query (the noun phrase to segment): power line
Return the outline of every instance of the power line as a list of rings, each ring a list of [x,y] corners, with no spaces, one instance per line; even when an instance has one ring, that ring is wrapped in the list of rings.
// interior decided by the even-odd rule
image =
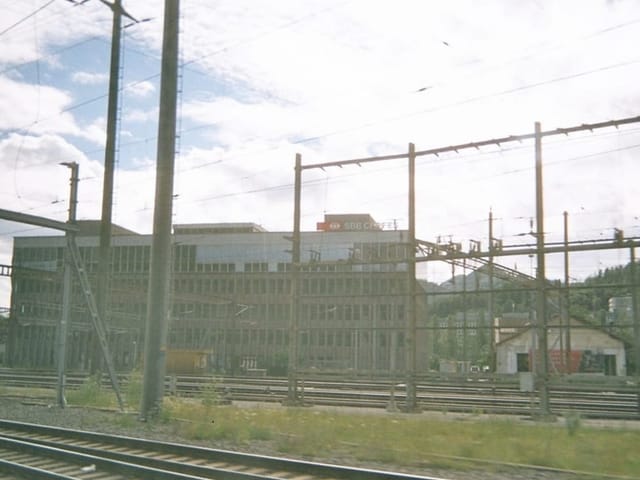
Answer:
[[[53,3],[54,3],[55,0],[50,0],[50,1],[40,7],[34,11],[24,17],[15,23],[0,32],[0,37],[14,28],[27,20],[46,8]]]
[[[199,57],[181,64],[181,68],[185,68],[196,73],[205,74],[197,70],[186,68],[190,65],[209,57],[223,53],[239,46],[254,42],[260,38],[282,29],[288,28],[328,11],[334,10],[350,2],[346,1],[341,4],[318,11],[293,20],[277,27],[271,30],[264,31],[257,35],[245,39],[208,54]],[[102,94],[72,105],[66,108],[61,110],[58,114],[66,113],[106,98],[108,94]],[[125,89],[159,77],[161,73],[156,73],[137,81],[131,82],[125,86],[121,87],[121,91]],[[133,50],[135,52],[160,61],[159,57],[148,54],[137,50]],[[33,123],[27,126],[10,130],[13,131],[18,131],[31,128],[36,123]],[[56,0],[51,0],[49,4],[54,2]],[[77,5],[84,3],[84,1],[76,4]],[[59,50],[61,51],[67,50],[66,48]],[[128,51],[132,49],[126,47]]]
[[[189,65],[210,57],[215,56],[233,49],[256,41],[264,37],[274,33],[291,27],[307,20],[342,7],[353,0],[349,0],[341,3],[303,16],[282,24],[272,29],[260,32],[253,36],[242,39],[234,43],[221,48],[208,54],[203,54],[198,58],[187,62],[183,65]]]
[[[4,74],[13,70],[17,70],[30,64],[35,63],[44,59],[50,58],[54,58],[61,53],[81,46],[95,40],[100,38],[96,36],[92,36],[82,40],[53,51],[47,55],[41,56],[37,59],[31,60],[17,64],[14,64],[0,71],[0,75]]]
[[[386,122],[399,120],[423,113],[429,113],[457,106],[475,101],[486,99],[544,85],[614,68],[639,62],[637,60],[625,63],[607,66],[592,70],[562,77],[558,77],[544,81],[500,92],[465,99],[449,104],[416,112],[408,113],[395,117],[388,118],[322,134],[312,137],[305,138],[290,142],[292,144],[303,144],[332,136],[357,130]],[[207,57],[215,55],[239,46],[255,41],[262,36],[299,23],[309,18],[333,9],[338,8],[336,6],[299,18],[256,36],[250,37],[219,50],[182,64],[185,66]],[[101,95],[70,106],[59,113],[65,113],[103,99],[107,95]],[[158,73],[132,83],[134,85],[157,77]],[[606,31],[623,27],[638,20],[634,20],[625,24],[609,27]],[[207,126],[198,126],[191,129],[182,130],[181,134],[190,132]],[[142,143],[153,139],[153,137],[138,141]],[[134,143],[130,142],[119,145],[123,147]]]
[[[479,70],[477,74],[473,73],[474,76],[478,74],[484,74],[495,71],[519,62],[537,57],[541,54],[545,54],[549,52],[557,53],[558,49],[567,45],[557,45],[552,44],[545,48],[548,44],[546,41],[532,46],[533,52],[511,58],[503,62],[497,64],[491,65],[486,68]],[[581,42],[585,40],[595,38],[601,35],[605,34],[640,23],[640,19],[637,18],[632,20],[600,29],[572,39],[573,42]],[[420,93],[436,87],[444,86],[450,83],[450,79],[449,80],[431,83],[427,86],[414,90],[413,93]],[[468,78],[469,74],[464,77]],[[532,47],[524,47],[525,49]],[[466,65],[461,66],[466,67]]]
[[[290,189],[294,186],[291,182],[259,188],[215,195],[193,200],[187,203],[199,203],[244,195]],[[640,147],[640,143],[628,146],[605,150],[593,153],[576,156],[566,159],[548,162],[545,165],[554,165],[596,157],[611,153],[629,150]],[[512,136],[469,144],[466,144],[434,150],[447,150],[460,156],[457,149],[471,148],[481,144],[503,144],[523,136]],[[555,133],[559,134],[570,131],[587,130],[601,126],[603,124],[594,124],[586,126],[574,127],[566,129],[560,129],[544,132],[548,135]],[[505,171],[498,174],[478,179],[479,181],[531,170],[533,166],[520,169]],[[303,181],[305,186],[319,185],[327,181],[326,178]],[[361,172],[355,172],[341,175],[340,181],[344,181],[348,177],[359,176]],[[376,171],[403,169],[405,165],[400,166],[393,166],[376,169]],[[402,154],[387,156],[391,158],[405,158],[406,154]],[[604,122],[604,126],[616,126],[616,121]],[[181,170],[183,172],[203,167],[203,164],[198,166]],[[385,157],[372,157],[377,161],[389,158]],[[349,160],[350,163],[357,164],[359,160]],[[316,165],[309,165],[302,168],[314,168]],[[329,166],[342,162],[329,162]],[[494,154],[497,152],[483,152],[488,155]],[[525,146],[519,146],[514,149],[528,148]],[[469,156],[476,156],[483,153],[475,153]],[[424,154],[432,151],[417,152]],[[360,159],[361,163],[367,159]],[[217,164],[224,160],[217,160]],[[636,120],[637,116],[631,119]]]

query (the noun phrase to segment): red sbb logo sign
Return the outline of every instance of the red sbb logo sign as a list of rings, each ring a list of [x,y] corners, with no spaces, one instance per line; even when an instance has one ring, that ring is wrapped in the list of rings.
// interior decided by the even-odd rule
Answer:
[[[322,231],[351,231],[374,230],[380,230],[381,228],[380,224],[369,222],[317,222],[317,230]]]

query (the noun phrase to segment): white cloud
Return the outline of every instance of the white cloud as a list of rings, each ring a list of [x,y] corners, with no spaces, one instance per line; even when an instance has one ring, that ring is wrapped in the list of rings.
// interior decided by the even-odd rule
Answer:
[[[141,81],[135,82],[126,85],[125,90],[126,93],[135,97],[146,97],[150,95],[155,92],[155,88],[154,84],[148,81]]]
[[[97,117],[93,122],[79,130],[76,134],[77,136],[88,140],[97,145],[104,146],[106,139],[106,119],[103,117]]]
[[[79,84],[84,85],[92,85],[103,84],[107,82],[109,78],[108,74],[104,73],[80,72],[74,72],[72,75],[72,81]]]
[[[174,222],[257,221],[272,229],[291,229],[294,154],[300,152],[305,163],[405,152],[409,141],[424,149],[532,131],[535,120],[547,129],[636,115],[640,94],[638,53],[640,12],[635,0],[612,2],[511,2],[504,0],[446,2],[440,3],[406,0],[390,3],[362,0],[325,2],[318,0],[272,2],[249,0],[210,2],[187,0],[181,3],[182,90],[180,98],[184,123],[176,168]],[[10,131],[27,126],[31,136],[6,138],[2,143],[11,173],[18,145],[30,149],[33,136],[40,135],[41,152],[53,148],[51,139],[63,134],[68,142],[104,144],[105,103],[97,100],[85,74],[79,74],[73,87],[61,81],[72,71],[60,46],[76,49],[84,71],[106,79],[109,58],[96,55],[95,44],[74,46],[92,35],[108,38],[112,12],[98,1],[74,7],[63,2],[52,6],[53,19],[38,23],[38,43],[33,36],[33,23],[5,36],[0,62],[8,66],[39,57],[42,76],[36,78],[35,69],[21,68],[10,71],[12,79],[0,76],[0,128]],[[534,213],[532,145],[524,143],[418,160],[419,235],[427,240],[448,232],[460,240],[485,237],[488,208],[494,209],[498,233],[516,240]],[[559,232],[558,216],[566,209],[576,216],[572,229],[581,239],[619,223],[632,234],[640,234],[633,214],[638,194],[631,180],[640,172],[630,156],[640,136],[632,127],[616,132],[597,132],[545,142],[545,191],[550,235]],[[133,141],[121,142],[116,183],[116,220],[126,227],[148,233],[151,229],[155,174],[157,109],[156,83],[146,80],[158,74],[162,27],[162,1],[133,2],[128,8],[136,18],[156,17],[126,30],[123,82],[127,86],[122,104],[122,134]],[[312,229],[324,212],[369,211],[378,221],[395,221],[406,227],[406,165],[401,161],[304,172],[303,226]],[[99,215],[100,166],[92,165],[97,175],[81,187],[94,192],[85,202],[85,215]],[[21,189],[29,157],[24,155],[14,174]],[[1,194],[9,201],[26,197],[14,188]],[[600,157],[567,161],[597,151],[610,152]],[[53,201],[52,195],[36,196],[37,201]],[[59,198],[64,198],[65,178],[54,179],[63,185]],[[55,60],[59,69],[44,68]],[[58,176],[67,174],[47,165]],[[8,25],[19,17],[2,19]]]
[[[71,97],[66,93],[56,88],[44,85],[36,85],[20,82],[0,76],[0,103],[3,107],[3,113],[0,117],[0,129],[6,130],[21,129],[29,129],[36,132],[42,132],[51,118],[55,118],[55,128],[62,132],[69,132],[75,129],[71,114],[60,114],[71,102]]]
[[[100,169],[86,159],[86,156],[73,145],[59,135],[47,135],[39,136],[12,134],[0,142],[0,164],[7,178],[12,180],[7,182],[7,187],[3,192],[3,203],[7,208],[20,210],[29,209],[37,209],[43,212],[51,212],[58,207],[50,207],[61,199],[66,199],[68,186],[68,170],[60,165],[61,162],[77,162],[80,166],[83,176],[90,177],[101,175]]]
[[[152,121],[156,122],[158,115],[158,108],[154,108],[149,110],[135,109],[128,109],[125,111],[123,111],[123,120],[129,122],[147,122]]]
[[[111,14],[109,9],[97,3],[91,6],[91,2],[81,7],[74,7],[69,3],[55,2],[42,11],[12,28],[10,27],[24,19],[29,14],[33,13],[33,6],[21,3],[8,7],[2,7],[2,19],[0,23],[0,29],[9,28],[3,36],[3,47],[0,51],[0,65],[11,65],[22,64],[39,60],[48,60],[60,45],[72,43],[90,36],[101,35],[106,36],[110,34]]]

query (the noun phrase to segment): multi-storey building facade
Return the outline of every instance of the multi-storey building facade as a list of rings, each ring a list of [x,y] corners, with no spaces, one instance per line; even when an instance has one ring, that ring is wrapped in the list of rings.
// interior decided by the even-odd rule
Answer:
[[[209,369],[234,373],[243,368],[258,368],[274,374],[286,373],[292,304],[291,232],[266,232],[255,223],[174,225],[171,306],[168,349],[209,352]],[[384,230],[367,215],[327,215],[317,231],[301,233],[301,265],[299,277],[298,364],[300,368],[349,370],[373,372],[399,372],[405,369],[409,305],[408,248],[406,231]],[[14,239],[12,306],[7,353],[8,362],[14,366],[53,367],[56,329],[61,315],[62,277],[65,240],[63,236],[19,237]],[[109,333],[109,346],[117,369],[131,369],[141,358],[146,311],[151,237],[116,228],[113,237],[108,307],[105,320]],[[90,318],[78,286],[74,289],[71,325],[68,342],[68,368],[87,369],[92,358]],[[81,222],[77,241],[89,276],[93,281],[97,270],[99,237],[93,223]],[[417,359],[419,369],[426,368],[426,329],[421,329],[423,315],[418,307]]]

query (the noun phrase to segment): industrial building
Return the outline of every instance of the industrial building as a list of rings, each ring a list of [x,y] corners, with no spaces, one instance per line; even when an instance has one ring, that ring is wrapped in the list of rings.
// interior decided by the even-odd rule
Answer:
[[[227,373],[259,371],[277,375],[286,373],[292,304],[291,232],[269,232],[252,222],[175,225],[173,229],[171,305],[168,339],[168,352],[195,352],[199,369]],[[299,289],[300,314],[298,320],[299,368],[377,373],[405,372],[409,301],[408,254],[407,231],[384,229],[367,214],[348,215],[326,215],[315,231],[302,232]],[[14,238],[11,312],[6,357],[9,366],[51,369],[54,365],[56,329],[61,316],[62,280],[65,237],[57,235]],[[120,371],[135,368],[142,358],[148,294],[151,237],[114,226],[112,234],[110,288],[104,322],[108,330],[108,340],[115,367]],[[67,369],[89,370],[93,359],[90,316],[77,282],[74,286],[71,321],[67,343]],[[97,221],[80,221],[77,241],[91,284],[96,285],[99,237]],[[418,300],[416,351],[417,369],[425,369],[427,357],[423,314]],[[208,353],[204,363],[202,352]]]

